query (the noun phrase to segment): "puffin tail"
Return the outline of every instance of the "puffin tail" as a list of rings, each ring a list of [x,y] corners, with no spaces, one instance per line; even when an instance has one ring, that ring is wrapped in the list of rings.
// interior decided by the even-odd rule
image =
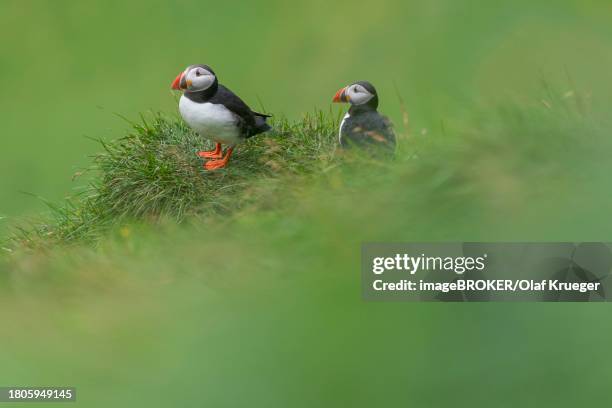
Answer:
[[[266,131],[272,130],[272,127],[267,123],[267,119],[273,116],[270,115],[253,112],[255,116],[256,127],[259,133],[268,132]]]

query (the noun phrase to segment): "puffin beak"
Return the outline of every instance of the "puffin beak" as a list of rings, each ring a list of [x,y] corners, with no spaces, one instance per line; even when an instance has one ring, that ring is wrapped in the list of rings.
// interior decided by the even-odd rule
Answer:
[[[334,95],[333,102],[336,103],[349,102],[349,100],[346,94],[346,87],[345,87],[341,89]]]
[[[184,75],[184,73],[181,73],[176,77],[171,86],[172,89],[175,90],[181,90],[181,81]]]

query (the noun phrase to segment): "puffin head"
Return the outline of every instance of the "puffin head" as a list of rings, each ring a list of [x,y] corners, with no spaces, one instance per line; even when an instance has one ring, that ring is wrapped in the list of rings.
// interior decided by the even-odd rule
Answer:
[[[375,109],[378,107],[378,96],[375,87],[370,83],[366,81],[359,81],[340,89],[333,98],[333,102],[338,103],[349,103],[353,106],[360,106],[369,107]]]
[[[172,89],[177,90],[183,90],[189,92],[194,92],[203,91],[213,86],[218,81],[214,72],[208,65],[191,65],[176,77],[172,84]]]

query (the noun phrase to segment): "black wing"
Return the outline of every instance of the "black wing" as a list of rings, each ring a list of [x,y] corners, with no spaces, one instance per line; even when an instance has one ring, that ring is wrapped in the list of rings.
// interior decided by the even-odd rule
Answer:
[[[265,122],[265,118],[270,116],[253,112],[246,103],[230,90],[223,85],[219,85],[218,89],[214,96],[208,101],[214,104],[222,104],[239,118],[239,125],[244,136],[248,138],[264,131],[269,130],[269,126]]]
[[[350,116],[344,123],[341,130],[341,135],[340,142],[343,148],[349,148],[353,146],[364,148],[379,148],[383,150],[394,151],[396,144],[396,139],[393,130],[393,126],[389,119],[376,112],[369,112]]]

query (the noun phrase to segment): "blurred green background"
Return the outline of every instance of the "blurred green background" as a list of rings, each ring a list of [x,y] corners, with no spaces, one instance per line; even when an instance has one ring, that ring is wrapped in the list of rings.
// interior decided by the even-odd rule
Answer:
[[[224,406],[299,407],[450,406],[521,407],[609,405],[610,358],[606,350],[612,339],[606,304],[447,304],[365,303],[360,300],[359,246],[362,241],[511,240],[609,240],[610,208],[606,143],[611,127],[602,125],[612,101],[612,4],[608,1],[565,0],[500,2],[456,0],[349,2],[308,1],[244,3],[189,1],[1,1],[0,6],[0,116],[4,125],[0,164],[0,223],[44,209],[42,202],[22,191],[58,201],[80,183],[70,179],[100,146],[85,137],[119,138],[129,126],[114,113],[133,119],[144,110],[175,112],[175,97],[168,88],[172,80],[188,63],[210,63],[224,83],[257,108],[260,100],[268,112],[296,118],[316,107],[327,108],[336,89],[356,79],[368,79],[378,87],[382,109],[404,133],[398,91],[405,101],[412,134],[444,135],[443,129],[462,128],[451,149],[436,146],[411,169],[398,168],[379,183],[321,176],[321,186],[305,186],[292,208],[246,213],[229,223],[212,219],[186,227],[173,225],[128,227],[95,248],[81,247],[18,253],[0,263],[0,385],[77,385],[79,406]],[[543,81],[555,84],[562,96],[579,91],[589,100],[590,118],[566,116],[562,103],[551,114],[541,103]],[[501,101],[525,109],[493,118],[493,106]],[[546,111],[530,115],[529,99]],[[471,119],[482,108],[481,121]]]
[[[362,2],[356,1],[266,1],[234,3],[215,1],[17,1],[0,1],[0,116],[3,126],[3,142],[0,151],[0,216],[14,216],[41,210],[44,204],[24,191],[56,202],[74,187],[71,176],[90,162],[88,156],[98,148],[88,137],[117,138],[127,126],[115,113],[133,119],[146,110],[174,112],[176,103],[168,86],[177,73],[190,63],[208,63],[217,70],[220,80],[257,108],[260,100],[268,111],[294,118],[315,107],[327,108],[336,89],[354,80],[369,79],[379,88],[383,111],[399,124],[401,116],[396,89],[406,101],[413,129],[440,127],[441,121],[449,121],[465,112],[474,102],[534,93],[543,78],[567,85],[566,70],[583,90],[597,90],[592,98],[605,98],[611,92],[612,52],[612,5],[606,1],[583,1],[575,0],[502,2],[451,0]]]

